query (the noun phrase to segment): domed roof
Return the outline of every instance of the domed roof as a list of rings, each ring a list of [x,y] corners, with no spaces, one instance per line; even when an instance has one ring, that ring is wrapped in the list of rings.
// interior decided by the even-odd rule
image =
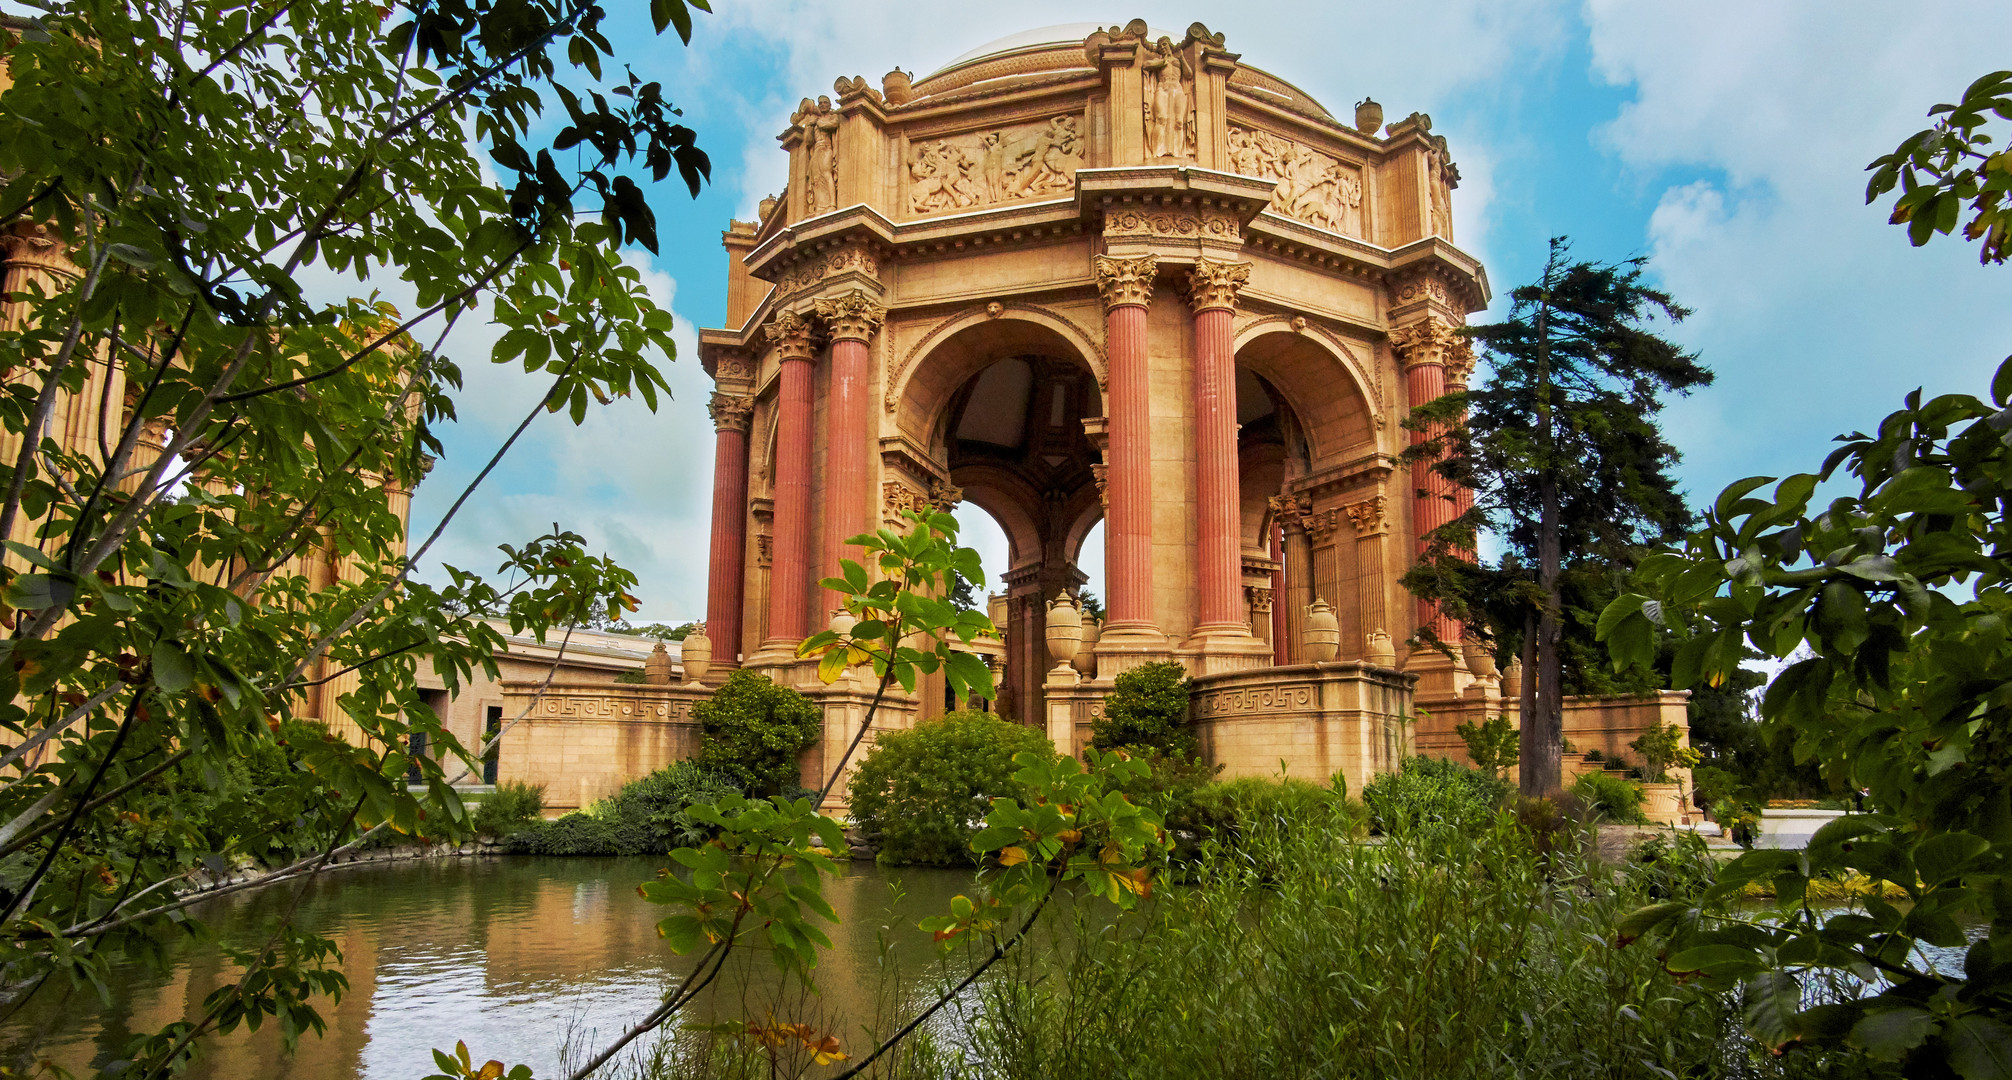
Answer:
[[[1062,73],[1093,70],[1095,65],[1083,47],[1088,36],[1101,30],[1116,30],[1097,23],[1084,22],[1045,26],[1007,35],[963,54],[913,84],[914,97],[943,100],[946,95],[964,96],[957,92],[980,88],[980,84],[1003,85],[1008,79],[1021,84],[1070,77]],[[1260,69],[1240,64],[1230,77],[1231,85],[1271,103],[1305,115],[1331,120],[1333,114],[1301,89]],[[1146,40],[1155,42],[1163,37],[1179,43],[1188,35],[1148,26]]]

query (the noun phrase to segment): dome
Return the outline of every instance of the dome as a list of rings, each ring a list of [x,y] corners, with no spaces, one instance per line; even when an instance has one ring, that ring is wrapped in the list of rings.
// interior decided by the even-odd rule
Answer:
[[[1043,46],[1063,46],[1078,47],[1091,34],[1106,27],[1093,21],[1052,25],[1018,32],[998,39],[962,54],[931,74],[931,78],[972,61],[992,56]],[[1183,36],[1155,27],[1148,30],[1152,41],[1165,36],[1177,41]]]

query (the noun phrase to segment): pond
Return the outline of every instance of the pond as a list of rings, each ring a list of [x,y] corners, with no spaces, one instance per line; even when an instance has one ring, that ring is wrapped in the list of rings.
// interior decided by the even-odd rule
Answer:
[[[284,1055],[276,1025],[206,1041],[207,1053],[185,1075],[193,1080],[244,1080],[282,1076],[295,1080],[413,1080],[434,1071],[430,1051],[465,1039],[476,1058],[528,1063],[540,1077],[555,1072],[563,1043],[602,1045],[651,1008],[692,966],[666,949],[654,926],[669,910],[640,900],[634,886],[652,877],[662,860],[510,857],[421,860],[335,870],[310,884],[299,908],[299,922],[338,943],[350,989],[339,1004],[318,1003],[329,1030],[321,1040],[305,1035],[295,1056]],[[913,1007],[939,957],[916,920],[945,910],[952,895],[972,889],[969,871],[851,865],[824,892],[842,919],[817,973],[822,995],[811,999],[783,983],[765,954],[731,970],[700,1000],[697,1019],[779,1016],[843,1033]],[[211,951],[198,958],[193,949],[166,973],[133,966],[116,970],[109,1005],[91,988],[48,987],[0,1030],[7,1061],[39,1039],[39,1054],[83,1076],[120,1057],[130,1037],[200,1013],[204,996],[233,977]],[[291,899],[289,889],[277,887],[219,899],[194,911],[233,942],[250,941]]]

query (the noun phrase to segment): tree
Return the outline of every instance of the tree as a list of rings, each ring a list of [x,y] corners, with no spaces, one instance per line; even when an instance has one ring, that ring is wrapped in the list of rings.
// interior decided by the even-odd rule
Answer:
[[[1951,234],[1967,207],[1973,217],[1964,227],[1965,238],[1980,241],[1979,262],[2002,264],[2012,257],[2012,171],[2012,148],[1991,151],[1992,137],[1984,129],[1992,116],[2012,121],[2012,69],[1981,76],[1966,89],[1958,105],[1938,104],[1928,112],[1937,122],[1903,141],[1891,154],[1880,157],[1866,167],[1872,174],[1865,197],[1869,205],[1898,185],[1903,189],[1891,212],[1890,223],[1907,226],[1910,243],[1923,247],[1935,234]]]
[[[1192,688],[1183,665],[1175,661],[1159,661],[1141,665],[1116,676],[1102,716],[1093,721],[1092,745],[1100,749],[1143,749],[1157,755],[1194,756],[1196,749],[1196,739],[1186,719]]]
[[[1493,370],[1479,388],[1415,407],[1406,427],[1426,434],[1405,459],[1434,461],[1435,472],[1474,491],[1474,506],[1428,536],[1428,550],[1404,583],[1504,651],[1520,654],[1526,674],[1520,712],[1522,788],[1527,795],[1546,796],[1560,789],[1563,705],[1569,657],[1590,653],[1591,609],[1572,609],[1569,600],[1600,593],[1604,580],[1629,564],[1640,547],[1680,536],[1690,517],[1670,473],[1679,456],[1655,423],[1665,396],[1710,384],[1712,375],[1687,352],[1649,327],[1658,316],[1677,322],[1688,314],[1671,296],[1644,283],[1644,259],[1608,264],[1569,261],[1569,244],[1557,238],[1538,282],[1515,290],[1506,320],[1467,331],[1486,351]],[[1471,556],[1483,531],[1496,535],[1508,550],[1497,566],[1480,565]]]
[[[702,730],[702,746],[696,761],[701,768],[730,778],[751,794],[761,797],[795,793],[802,788],[798,756],[815,743],[822,730],[822,712],[815,704],[793,688],[775,685],[768,677],[748,670],[735,670],[713,697],[694,706],[693,713]]]
[[[445,839],[469,834],[453,781],[478,765],[419,699],[418,666],[428,661],[452,691],[480,665],[492,675],[504,639],[482,616],[537,635],[587,621],[597,606],[633,607],[633,577],[562,529],[503,551],[497,581],[453,567],[443,587],[410,578],[441,530],[408,549],[393,495],[420,481],[462,378],[443,342],[462,319],[494,321],[503,331],[489,358],[542,380],[543,393],[516,433],[547,411],[580,421],[595,402],[636,394],[653,407],[665,383],[648,356],[672,356],[671,321],[619,254],[627,242],[656,248],[655,217],[629,169],[698,189],[710,166],[658,85],[620,77],[591,90],[612,47],[592,0],[534,0],[499,6],[449,0],[394,9],[317,0],[166,5],[66,0],[2,25],[12,83],[0,104],[0,228],[71,258],[76,273],[26,274],[10,298],[27,316],[0,328],[6,387],[0,395],[0,530],[8,638],[0,643],[0,943],[0,978],[13,1002],[49,983],[101,981],[115,957],[152,953],[187,930],[188,885],[203,868],[270,867],[261,884],[299,888],[335,855],[384,830]],[[341,993],[331,942],[281,921],[266,940],[218,948],[235,974],[190,1021],[141,1035],[125,1052],[135,1077],[178,1070],[205,1035],[273,1017],[289,1039],[322,1026],[314,999]],[[418,298],[409,315],[379,301],[314,302],[306,274],[403,281]],[[291,766],[260,773],[259,796],[210,806],[179,793],[283,746]],[[657,27],[691,28],[683,0],[654,0]],[[565,107],[548,144],[532,138],[534,117],[550,102]],[[314,713],[355,725],[346,739],[295,722]],[[96,434],[69,440],[57,415],[91,416]],[[341,562],[334,582],[309,577],[309,561]],[[405,747],[421,735],[434,753],[409,760]],[[404,782],[413,763],[424,781],[417,795]]]
[[[1477,725],[1470,721],[1457,725],[1455,731],[1467,748],[1469,756],[1478,769],[1499,780],[1505,776],[1507,769],[1517,766],[1520,754],[1519,735],[1506,716],[1496,716]]]

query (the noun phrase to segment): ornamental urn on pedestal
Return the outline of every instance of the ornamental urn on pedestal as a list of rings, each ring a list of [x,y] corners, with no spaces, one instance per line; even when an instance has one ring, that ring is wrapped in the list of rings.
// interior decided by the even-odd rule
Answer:
[[[1079,605],[1063,591],[1047,606],[1045,636],[1051,662],[1055,665],[1053,674],[1074,673],[1070,666],[1081,643],[1084,631],[1082,615]]]
[[[713,647],[709,637],[700,629],[695,629],[687,635],[682,644],[682,659],[686,685],[699,685],[710,669]]]
[[[1371,630],[1367,636],[1364,660],[1371,665],[1382,667],[1396,667],[1397,659],[1393,644],[1389,635],[1381,629]]]
[[[1306,610],[1304,637],[1308,658],[1311,662],[1320,663],[1332,661],[1337,657],[1340,637],[1339,621],[1334,609],[1322,599],[1317,598]]]
[[[1082,626],[1082,640],[1072,660],[1073,668],[1085,678],[1095,678],[1097,661],[1094,649],[1100,637],[1101,622],[1093,617],[1085,617]]]
[[[664,643],[658,642],[646,660],[643,668],[644,682],[653,685],[670,685],[674,680],[674,666]]]

